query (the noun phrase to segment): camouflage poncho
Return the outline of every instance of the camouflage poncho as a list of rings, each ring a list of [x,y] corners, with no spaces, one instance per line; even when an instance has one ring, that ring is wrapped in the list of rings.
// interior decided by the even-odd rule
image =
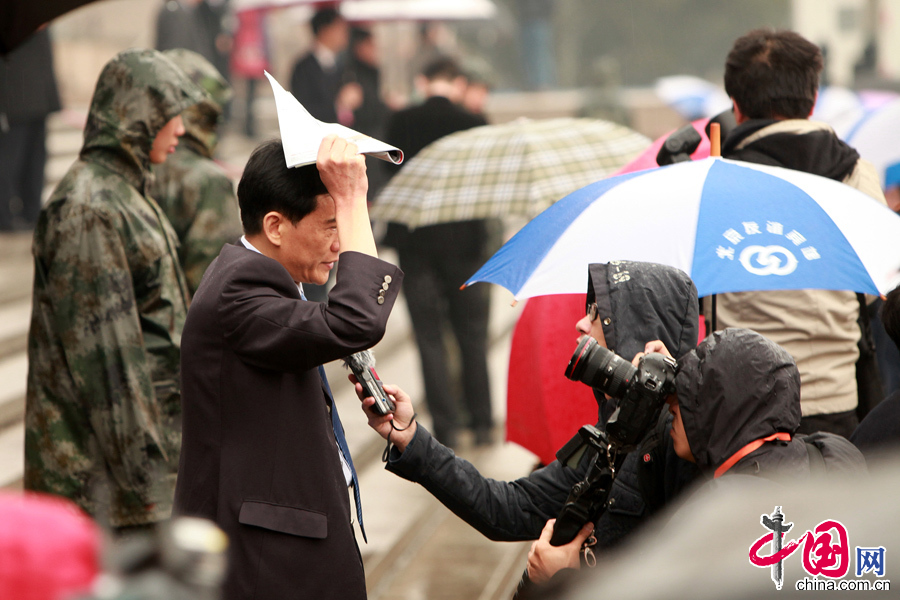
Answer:
[[[218,71],[199,54],[183,49],[174,49],[163,53],[184,70],[190,79],[202,87],[210,96],[204,101],[187,109],[183,115],[186,133],[181,139],[175,153],[163,164],[152,167],[155,177],[150,194],[158,202],[173,226],[181,244],[179,256],[192,294],[196,290],[205,271],[225,243],[236,241],[242,234],[238,205],[233,186],[224,171],[212,158],[217,142],[217,133],[222,107],[232,96],[230,87]]]
[[[157,204],[146,196],[151,141],[169,120],[202,99],[202,92],[172,62],[153,50],[128,50],[117,55],[102,70],[92,101],[80,156],[54,191],[35,228],[33,251],[35,264],[32,317],[28,344],[29,366],[26,407],[25,488],[70,497],[94,517],[106,519],[106,502],[111,526],[139,525],[165,519],[170,513],[180,445],[179,345],[188,297],[186,283],[177,263],[177,240]]]

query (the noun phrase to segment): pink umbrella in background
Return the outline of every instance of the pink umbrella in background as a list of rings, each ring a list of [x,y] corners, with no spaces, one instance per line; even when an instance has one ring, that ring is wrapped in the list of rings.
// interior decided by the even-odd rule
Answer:
[[[506,438],[536,454],[544,465],[555,460],[555,454],[583,425],[596,423],[598,408],[591,389],[584,384],[568,380],[563,373],[575,347],[577,336],[574,324],[585,315],[586,293],[532,297],[528,300],[517,322],[512,339],[508,374]],[[658,167],[655,157],[671,132],[653,142],[643,153],[619,170],[615,175]],[[710,142],[704,130],[709,119],[702,119],[691,123],[701,135],[701,143],[691,156],[692,160],[707,158],[710,152]],[[587,286],[587,273],[585,273],[585,291]]]

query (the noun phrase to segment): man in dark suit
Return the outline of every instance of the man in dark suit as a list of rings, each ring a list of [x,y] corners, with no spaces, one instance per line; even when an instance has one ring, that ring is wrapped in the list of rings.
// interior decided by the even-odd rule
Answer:
[[[265,142],[252,153],[237,190],[245,236],[235,245],[226,245],[207,271],[192,301],[182,339],[183,441],[175,503],[177,513],[213,519],[229,535],[229,571],[224,590],[225,600],[292,598],[365,599],[364,570],[353,531],[348,486],[353,486],[357,514],[363,533],[358,484],[322,364],[371,347],[381,339],[402,278],[401,270],[377,259],[366,204],[365,162],[355,146],[331,135],[321,145],[316,164],[287,170],[281,141]],[[341,267],[328,305],[303,300],[302,283],[324,283],[339,256]]]
[[[347,47],[349,39],[349,28],[347,23],[335,8],[325,8],[316,12],[310,22],[315,41],[312,49],[295,64],[291,78],[291,92],[313,117],[321,121],[330,123],[339,122],[338,105],[349,110],[349,119],[352,119],[352,111],[357,108],[362,99],[358,86],[344,87],[344,66],[341,54]],[[352,88],[355,102],[345,102],[341,94],[349,94]],[[343,119],[344,124],[351,125],[347,119]]]
[[[490,443],[492,420],[487,361],[487,342],[490,290],[488,286],[474,286],[460,291],[461,284],[478,269],[485,260],[490,237],[486,220],[471,220],[420,227],[406,234],[404,227],[391,223],[385,243],[397,246],[401,266],[406,274],[405,294],[421,360],[427,404],[433,420],[435,436],[446,445],[455,447],[461,419],[459,414],[460,404],[468,411],[477,445]],[[466,88],[466,81],[455,61],[441,57],[426,67],[417,83],[427,98],[423,104],[395,113],[388,123],[386,141],[403,150],[408,160],[429,144],[451,133],[486,124],[484,117],[471,114],[459,105]],[[445,324],[448,320],[459,347],[463,379],[458,387],[452,384],[443,342]],[[456,397],[455,387],[462,391],[462,401]]]

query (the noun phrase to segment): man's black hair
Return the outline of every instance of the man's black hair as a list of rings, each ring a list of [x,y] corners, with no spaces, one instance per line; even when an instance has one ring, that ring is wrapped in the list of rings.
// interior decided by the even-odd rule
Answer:
[[[442,56],[427,64],[422,71],[422,75],[429,81],[440,80],[452,81],[464,75],[457,61],[450,57]]]
[[[724,80],[726,91],[746,117],[753,119],[792,118],[804,119],[808,117],[814,105],[819,82],[819,75],[824,65],[822,54],[818,47],[797,33],[785,30],[756,29],[737,39],[726,60]]]
[[[887,294],[886,298],[881,308],[880,315],[882,323],[886,331],[895,344],[900,348],[900,285]]]
[[[244,232],[248,235],[261,233],[264,215],[272,211],[279,212],[295,224],[317,208],[317,196],[328,193],[315,164],[290,169],[286,166],[282,142],[278,138],[261,144],[251,154],[239,183],[237,193]]]
[[[314,36],[318,36],[319,32],[321,31],[335,22],[343,18],[336,8],[324,8],[317,11],[311,19],[311,27]]]
[[[352,50],[357,44],[373,39],[373,33],[368,29],[357,27],[353,27],[350,31],[350,38],[349,45]]]

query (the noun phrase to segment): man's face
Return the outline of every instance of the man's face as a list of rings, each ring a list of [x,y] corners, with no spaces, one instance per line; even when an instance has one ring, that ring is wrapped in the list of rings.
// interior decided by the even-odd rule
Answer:
[[[318,38],[320,42],[332,51],[337,53],[346,49],[349,41],[349,27],[346,21],[339,18],[326,27],[320,30]]]
[[[354,46],[354,54],[359,60],[369,65],[378,67],[378,50],[374,38],[370,37],[360,41]]]
[[[696,462],[689,445],[680,411],[680,408],[677,400],[677,396],[673,394],[667,398],[668,409],[674,418],[670,434],[673,440],[674,449],[677,456],[690,462]]]
[[[154,139],[149,155],[151,163],[156,164],[160,164],[164,163],[168,155],[174,152],[179,142],[178,138],[185,133],[182,117],[179,115],[172,119],[162,128]]]
[[[279,253],[279,261],[288,271],[295,282],[323,285],[327,282],[329,274],[338,258],[340,247],[337,231],[334,202],[329,193],[317,196],[318,205],[316,209],[294,225],[286,218],[281,225],[281,245]]]
[[[596,303],[592,303],[588,310],[586,315],[576,323],[576,329],[579,334],[589,335],[595,339],[601,347],[608,348],[599,314],[596,307]]]

